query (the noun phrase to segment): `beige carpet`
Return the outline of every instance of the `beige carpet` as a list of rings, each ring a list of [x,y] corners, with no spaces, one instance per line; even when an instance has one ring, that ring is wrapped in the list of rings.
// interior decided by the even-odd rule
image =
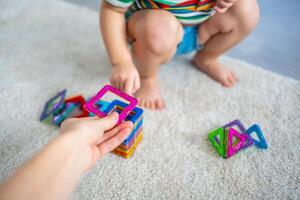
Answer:
[[[268,72],[249,64],[228,58],[223,58],[223,63],[235,70],[240,78],[240,83],[232,89],[225,89],[189,65],[187,57],[176,59],[161,69],[160,78],[163,93],[167,103],[167,109],[162,112],[154,112],[146,111],[144,125],[144,139],[132,158],[128,160],[110,154],[97,164],[95,168],[82,179],[78,187],[72,195],[71,199],[300,199],[300,175],[300,82]],[[81,93],[86,96],[92,95],[107,82],[110,70],[98,28],[98,14],[89,10],[57,0],[46,1],[32,0],[23,1],[11,0],[0,0],[0,153],[0,180],[2,180],[51,139],[57,135],[58,129],[39,122],[38,118],[45,101],[62,89],[67,88],[69,96]],[[241,119],[247,127],[254,123],[260,123],[269,146],[268,150],[249,149],[227,160],[219,157],[206,138],[209,131],[236,118]]]

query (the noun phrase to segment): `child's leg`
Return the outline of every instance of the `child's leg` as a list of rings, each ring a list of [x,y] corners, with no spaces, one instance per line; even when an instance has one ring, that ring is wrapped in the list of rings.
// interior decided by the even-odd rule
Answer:
[[[139,100],[141,106],[152,109],[160,109],[164,108],[165,104],[160,94],[157,79],[158,70],[160,65],[170,60],[176,52],[177,45],[179,44],[183,36],[183,30],[182,26],[173,15],[166,11],[162,10],[139,10],[130,17],[127,30],[130,39],[133,41],[132,46],[132,54],[141,79],[141,88],[137,91],[135,95]]]
[[[258,22],[259,18],[259,8],[257,4],[256,0],[238,0],[225,14],[216,14],[204,23],[200,25],[199,36],[200,43],[204,44],[204,48],[199,51],[195,56],[193,62],[196,66],[198,68],[226,87],[232,87],[236,82],[236,78],[234,74],[231,70],[227,69],[221,65],[218,61],[218,57],[226,51],[234,46],[247,36],[251,32]]]

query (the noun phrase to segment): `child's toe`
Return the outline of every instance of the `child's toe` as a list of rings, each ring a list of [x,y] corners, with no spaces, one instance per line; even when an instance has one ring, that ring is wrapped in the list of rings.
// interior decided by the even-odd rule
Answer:
[[[234,76],[233,78],[230,74],[228,77],[228,81],[231,87],[232,86],[235,84]]]
[[[139,102],[139,104],[141,107],[145,107],[145,103],[143,99],[142,98]]]
[[[145,107],[149,109],[151,106],[151,101],[146,101]]]
[[[225,76],[224,78],[220,80],[221,84],[225,87],[231,87],[232,84],[231,83],[228,76]]]
[[[165,108],[165,104],[163,100],[159,99],[155,102],[156,109],[160,109],[160,110]]]
[[[235,81],[235,83],[238,82],[238,78],[237,77],[233,71],[231,71],[231,75]]]
[[[150,107],[148,107],[152,110],[156,109],[155,108],[155,101],[151,101],[150,103]]]

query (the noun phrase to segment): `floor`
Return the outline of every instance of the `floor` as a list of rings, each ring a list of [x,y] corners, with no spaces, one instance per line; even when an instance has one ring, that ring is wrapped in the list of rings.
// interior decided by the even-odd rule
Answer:
[[[278,200],[285,199],[298,200],[300,196],[300,156],[299,152],[300,134],[300,81],[277,75],[271,72],[225,56],[222,61],[225,65],[232,66],[241,80],[237,86],[230,89],[225,89],[204,74],[196,71],[184,58],[175,59],[161,69],[159,78],[162,92],[167,104],[166,110],[158,112],[144,111],[143,140],[130,159],[125,160],[112,154],[105,156],[91,171],[81,178],[77,188],[70,196],[70,200],[95,199],[107,200],[148,199],[201,199],[236,200],[267,199]],[[99,37],[99,33],[97,12],[59,0],[46,1],[36,0],[0,0],[0,102],[5,106],[0,106],[0,183],[4,179],[58,134],[58,128],[38,120],[46,101],[63,89],[68,89],[67,98],[81,93],[86,99],[96,93],[107,81],[110,69],[104,46]],[[222,159],[207,138],[209,132],[237,118],[248,128],[255,123],[259,124],[269,147],[266,151],[252,146],[229,159]]]
[[[228,53],[232,57],[241,59],[277,73],[294,78],[295,79],[300,80],[300,20],[299,22],[300,16],[300,0],[288,0],[286,5],[279,1],[269,0],[259,1],[261,12],[261,21],[257,28],[249,37]],[[64,0],[87,7],[98,12],[99,6],[99,0]]]

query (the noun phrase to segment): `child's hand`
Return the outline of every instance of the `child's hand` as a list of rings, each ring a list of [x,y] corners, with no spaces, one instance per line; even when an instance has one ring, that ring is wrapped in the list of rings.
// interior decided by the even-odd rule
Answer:
[[[115,127],[119,116],[117,112],[113,112],[112,114],[107,117],[101,119],[97,117],[77,118],[68,119],[62,123],[60,132],[67,140],[71,145],[71,149],[76,149],[75,151],[79,153],[78,156],[78,162],[81,166],[80,167],[84,172],[88,170],[95,165],[97,160],[101,159],[103,156],[111,151],[121,144],[126,138],[131,131],[133,127],[132,123],[128,121],[121,124]]]
[[[217,0],[217,3],[215,7],[214,8],[216,12],[221,13],[221,14],[226,12],[237,0]]]
[[[128,65],[118,66],[112,66],[112,72],[111,74],[110,81],[112,85],[113,86],[126,93],[130,95],[133,95],[140,87],[140,79],[137,70],[133,64],[126,64]]]

